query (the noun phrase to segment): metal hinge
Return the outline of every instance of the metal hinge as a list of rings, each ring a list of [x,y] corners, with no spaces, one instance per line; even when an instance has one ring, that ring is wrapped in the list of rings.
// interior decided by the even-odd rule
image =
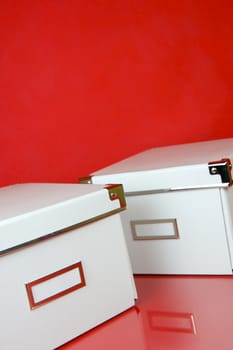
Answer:
[[[231,160],[228,158],[224,158],[218,161],[213,161],[208,163],[210,175],[220,175],[221,177],[222,183],[227,183],[230,185],[232,185],[233,181],[232,180],[232,176],[231,172],[232,168]]]

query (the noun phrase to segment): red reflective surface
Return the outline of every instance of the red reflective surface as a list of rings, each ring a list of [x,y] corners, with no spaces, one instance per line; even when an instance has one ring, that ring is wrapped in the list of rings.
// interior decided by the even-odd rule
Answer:
[[[176,350],[189,350],[214,349],[229,350],[233,348],[233,277],[167,276],[135,276],[139,297],[136,308],[131,309],[116,317],[82,336],[59,348],[59,350],[98,350],[106,349],[163,350],[171,349]]]

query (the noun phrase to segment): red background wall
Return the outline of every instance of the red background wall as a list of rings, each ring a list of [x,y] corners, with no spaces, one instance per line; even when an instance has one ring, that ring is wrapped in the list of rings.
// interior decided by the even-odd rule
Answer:
[[[232,18],[233,2],[229,0],[216,1],[210,0],[191,1],[135,0],[33,0],[9,1],[0,3],[0,108],[1,116],[0,139],[0,186],[12,183],[34,181],[74,182],[79,177],[149,147],[227,137],[233,137],[233,22]]]

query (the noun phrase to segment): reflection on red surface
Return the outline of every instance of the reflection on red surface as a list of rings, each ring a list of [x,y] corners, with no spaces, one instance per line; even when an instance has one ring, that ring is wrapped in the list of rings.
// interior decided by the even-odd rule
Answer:
[[[179,312],[167,312],[153,311],[149,311],[148,313],[148,317],[151,329],[157,331],[165,331],[184,333],[191,333],[195,334],[196,333],[196,329],[193,315],[189,313]]]
[[[233,277],[197,276],[168,276],[142,277],[138,276],[136,280],[139,298],[138,303],[142,321],[147,350],[165,350],[169,349],[176,350],[215,350],[220,349],[228,350],[232,349],[233,335],[232,336],[233,320]],[[175,332],[173,328],[188,327],[187,323],[180,323],[181,318],[167,319],[167,329],[162,331],[158,329],[160,320],[160,327],[164,327],[166,320],[161,317],[156,321],[157,330],[154,326],[155,319],[153,317],[153,324],[148,317],[148,312],[157,312],[159,309],[160,315],[192,315],[194,321],[193,326],[196,332]]]
[[[59,348],[61,350],[103,350],[107,349],[148,350],[217,350],[231,350],[233,341],[233,277],[215,276],[135,276],[138,293],[137,309],[133,308],[116,317],[82,336]]]
[[[60,346],[58,350],[119,350],[123,349],[146,350],[144,335],[142,327],[142,323],[140,321],[140,316],[136,308],[132,308],[127,311],[81,336],[80,337],[61,347]]]

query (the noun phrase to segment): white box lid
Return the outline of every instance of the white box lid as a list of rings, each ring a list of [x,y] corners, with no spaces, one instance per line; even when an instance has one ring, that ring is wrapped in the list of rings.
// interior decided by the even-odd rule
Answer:
[[[122,188],[117,185],[108,186],[98,185],[65,184],[31,183],[29,184],[18,184],[0,188],[0,254],[7,252],[11,249],[42,238],[49,235],[53,235],[72,227],[81,225],[118,212],[124,209],[125,205]]]
[[[137,154],[93,173],[92,176],[92,182],[96,184],[107,183],[122,183],[124,187],[125,192],[144,190],[152,190],[169,189],[212,186],[226,186],[229,184],[223,183],[221,175],[217,173],[213,176],[210,172],[210,162],[218,162],[223,159],[228,159],[232,163],[233,155],[233,138],[224,139],[186,144],[153,148]]]

